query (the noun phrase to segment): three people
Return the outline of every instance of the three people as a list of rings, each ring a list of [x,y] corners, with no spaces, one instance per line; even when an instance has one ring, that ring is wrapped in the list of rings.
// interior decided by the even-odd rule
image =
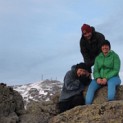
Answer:
[[[72,108],[79,105],[83,105],[85,104],[85,100],[83,94],[83,90],[86,85],[90,85],[89,84],[91,80],[89,74],[88,69],[85,63],[80,63],[71,67],[71,71],[70,69],[66,74],[64,78],[64,82],[63,86],[59,100],[59,106],[60,112],[63,112]]]
[[[96,90],[104,86],[108,86],[108,100],[111,101],[115,99],[116,89],[117,86],[121,84],[121,81],[119,76],[120,66],[120,59],[118,55],[112,49],[111,51],[111,46],[109,41],[105,39],[104,35],[98,32],[96,32],[94,28],[87,24],[83,24],[81,28],[82,34],[82,36],[80,40],[80,47],[84,60],[85,63],[80,63],[71,67],[71,71],[70,69],[66,74],[64,78],[64,82],[63,86],[59,100],[59,103],[60,113],[79,105],[90,104],[93,102],[94,96]],[[86,98],[84,98],[83,93],[84,87],[89,85],[86,95]],[[91,77],[90,73],[92,73],[91,68],[94,64],[94,68],[93,75],[94,78],[91,82]]]
[[[82,24],[84,25],[81,27],[82,35],[80,41],[80,49],[84,59],[84,61],[88,66],[90,69],[90,74],[91,72],[91,68],[94,64],[94,63],[96,56],[101,52],[100,48],[103,41],[104,43],[105,38],[103,34],[100,33],[95,31],[95,28],[90,26],[91,25],[86,24]]]
[[[120,63],[120,59],[118,55],[113,51],[111,50],[111,46],[109,41],[105,40],[105,42],[103,42],[101,46],[101,50],[102,52],[96,57],[94,65],[94,70],[93,72],[94,80],[92,80],[88,88],[88,90],[86,96],[86,104],[91,104],[93,100],[95,92],[95,91],[101,87],[106,86],[108,86],[108,100],[111,101],[115,99],[116,88],[119,84],[120,86],[121,81],[119,77]]]

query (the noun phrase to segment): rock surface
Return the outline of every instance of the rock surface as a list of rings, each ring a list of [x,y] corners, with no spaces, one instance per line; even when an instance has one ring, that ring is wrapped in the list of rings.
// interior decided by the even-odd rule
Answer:
[[[57,93],[53,94],[50,101],[31,101],[27,106],[25,111],[24,107],[24,103],[22,97],[18,92],[7,86],[3,84],[0,84],[0,123],[123,123],[123,85],[122,85],[117,88],[116,99],[115,101],[108,102],[106,96],[107,98],[107,87],[104,87],[97,91],[92,105],[90,105],[78,106],[74,108],[63,113],[59,114],[59,110],[57,105],[60,93],[60,89],[59,92],[57,89]],[[86,93],[87,87],[84,92],[84,96]]]
[[[100,89],[96,92],[94,100],[92,105],[90,105],[78,106],[70,110],[60,114],[56,116],[51,119],[50,119],[49,123],[123,123],[123,85],[122,85],[118,87],[117,88],[116,99],[117,100],[108,102],[106,96],[107,98],[107,87],[104,87]],[[85,91],[84,92],[84,96],[86,93],[87,87]]]
[[[50,120],[49,123],[123,123],[123,100],[121,101],[117,101],[107,102],[100,104],[95,104],[84,106],[79,106],[74,108],[70,110],[60,114]]]
[[[18,116],[20,112],[24,109],[24,105],[22,97],[18,92],[13,90],[11,87],[7,87],[4,83],[1,83],[0,86],[0,123],[15,123],[19,121],[19,116]]]

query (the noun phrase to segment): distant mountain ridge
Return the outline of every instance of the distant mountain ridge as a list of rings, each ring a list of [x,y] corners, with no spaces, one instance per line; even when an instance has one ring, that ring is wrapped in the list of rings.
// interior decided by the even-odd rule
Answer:
[[[46,80],[38,82],[22,85],[19,85],[13,86],[13,89],[17,91],[22,95],[25,105],[32,101],[49,101],[53,95],[59,92],[60,92],[61,89],[63,84],[62,82],[55,80]]]

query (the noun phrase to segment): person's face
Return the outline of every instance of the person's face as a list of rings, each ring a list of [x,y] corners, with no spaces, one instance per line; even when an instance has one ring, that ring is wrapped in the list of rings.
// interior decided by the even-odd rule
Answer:
[[[77,76],[79,77],[86,74],[86,70],[84,69],[78,68],[77,71]]]
[[[108,45],[103,45],[101,48],[101,49],[103,53],[103,54],[107,54],[108,53],[110,49]]]
[[[86,40],[90,40],[92,36],[92,33],[90,32],[86,32],[84,29],[83,34],[83,35]]]

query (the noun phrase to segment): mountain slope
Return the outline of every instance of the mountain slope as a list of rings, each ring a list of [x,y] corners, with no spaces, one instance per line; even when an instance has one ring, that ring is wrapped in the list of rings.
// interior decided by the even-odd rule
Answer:
[[[60,91],[63,84],[62,82],[54,80],[45,80],[45,81],[33,83],[22,85],[17,85],[13,87],[13,89],[19,92],[22,96],[24,100],[25,105],[29,103],[31,101],[49,101],[51,99],[52,95],[53,95]]]

